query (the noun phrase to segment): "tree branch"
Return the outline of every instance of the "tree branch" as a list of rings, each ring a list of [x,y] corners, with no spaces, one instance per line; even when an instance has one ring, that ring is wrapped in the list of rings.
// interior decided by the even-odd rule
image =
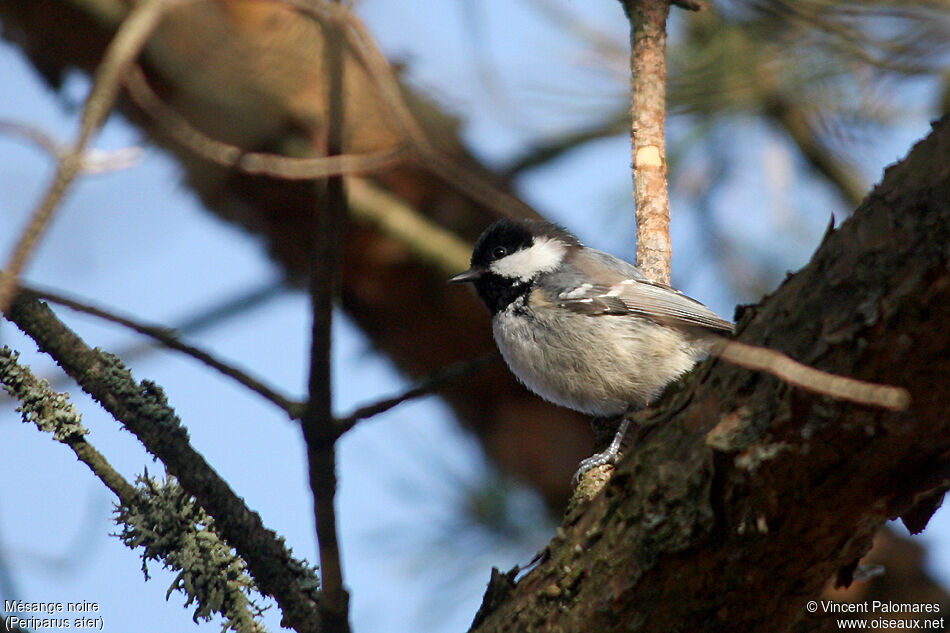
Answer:
[[[667,179],[665,132],[666,88],[666,21],[670,8],[670,0],[620,0],[631,24],[632,147],[634,190],[637,221],[637,264],[648,277],[658,282],[670,285],[672,246],[669,233],[669,199]]]
[[[342,261],[341,252],[347,207],[343,176],[334,174],[326,179],[323,204],[312,207],[313,244],[310,256],[310,293],[312,309],[312,337],[310,353],[309,397],[301,422],[307,449],[310,485],[314,500],[314,516],[320,557],[322,586],[320,605],[321,616],[328,633],[349,633],[349,597],[344,585],[337,531],[335,500],[337,486],[335,445],[339,435],[332,408],[332,379],[331,356],[333,311],[339,292]],[[330,158],[343,152],[343,120],[344,40],[340,25],[322,23],[326,45],[323,68],[327,81],[327,134],[325,155]]]
[[[153,91],[140,67],[134,66],[125,79],[125,84],[136,104],[154,120],[161,129],[182,146],[219,165],[239,169],[245,173],[294,180],[308,180],[326,178],[334,175],[366,173],[392,167],[407,159],[408,148],[402,145],[362,155],[341,154],[304,158],[284,156],[278,154],[249,151],[232,144],[213,138],[197,129],[168,105]]]
[[[143,562],[156,558],[167,568],[179,572],[178,580],[171,586],[198,603],[194,618],[210,619],[213,612],[219,613],[225,620],[224,627],[240,632],[257,633],[262,630],[256,619],[261,610],[248,596],[257,589],[245,570],[246,564],[218,534],[211,519],[186,491],[172,481],[161,485],[145,476],[143,488],[136,489],[84,438],[88,431],[81,425],[81,416],[66,394],[55,393],[45,381],[37,380],[28,367],[19,364],[15,352],[4,346],[0,351],[0,380],[9,393],[21,403],[19,410],[25,422],[32,422],[42,431],[53,433],[54,439],[70,447],[74,453],[120,499],[115,511],[123,531],[118,536],[131,548],[143,547]]]
[[[270,153],[252,152],[208,136],[196,128],[161,100],[149,86],[141,68],[133,67],[126,78],[126,84],[135,102],[174,140],[197,155],[222,166],[238,169],[246,173],[292,180],[319,179],[337,175],[354,175],[392,167],[408,158],[408,147],[401,146],[365,155],[340,154],[308,158],[289,157]],[[466,266],[472,246],[427,219],[404,202],[364,179],[349,178],[347,189],[349,200],[348,210],[356,217],[366,221],[386,234],[407,245],[421,259],[440,265],[448,276]]]
[[[105,151],[93,149],[83,152],[80,157],[80,171],[88,174],[101,173],[126,169],[136,165],[144,154],[144,148],[133,146],[110,151]],[[26,139],[45,151],[55,160],[60,161],[69,154],[70,149],[62,143],[39,127],[24,123],[4,120],[0,120],[0,134],[6,134]]]
[[[0,349],[0,380],[10,395],[22,403],[19,409],[25,421],[33,422],[40,430],[53,433],[54,439],[68,446],[74,453],[117,497],[122,504],[129,506],[136,502],[138,495],[135,489],[106,459],[100,452],[84,438],[88,431],[81,423],[81,416],[72,403],[68,401],[68,394],[54,393],[45,381],[38,380],[28,368],[18,363],[18,354],[5,346]]]
[[[432,374],[398,396],[388,398],[358,409],[349,415],[338,419],[336,423],[340,433],[348,431],[360,421],[385,412],[407,401],[435,392],[447,384],[459,378],[470,374],[481,369],[490,363],[499,360],[498,353],[492,353],[479,358],[458,362]]]
[[[61,366],[88,393],[140,440],[149,452],[155,455],[215,520],[220,532],[242,556],[262,593],[273,596],[283,610],[285,623],[300,633],[322,633],[322,627],[317,602],[317,580],[306,564],[294,558],[276,534],[264,526],[258,514],[247,507],[241,499],[189,443],[187,433],[157,385],[147,381],[138,384],[117,358],[89,347],[60,321],[47,306],[28,296],[22,295],[16,298],[7,316]]]
[[[221,361],[211,354],[197,347],[181,342],[175,332],[168,328],[145,324],[92,305],[53,292],[24,287],[19,291],[25,296],[30,296],[64,306],[73,310],[94,316],[123,326],[153,339],[165,347],[181,352],[203,363],[251,390],[285,411],[291,419],[299,418],[300,403],[295,402],[238,368]]]

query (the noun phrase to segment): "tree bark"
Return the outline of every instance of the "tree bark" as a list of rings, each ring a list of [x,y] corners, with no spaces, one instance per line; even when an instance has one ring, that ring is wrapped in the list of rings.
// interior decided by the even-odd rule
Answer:
[[[950,118],[945,118],[902,162],[888,169],[882,182],[839,230],[830,230],[811,262],[759,305],[746,310],[739,327],[740,340],[773,347],[828,371],[906,387],[913,397],[912,409],[898,414],[827,400],[790,388],[769,377],[719,363],[706,364],[665,397],[660,410],[641,421],[638,440],[600,496],[570,512],[542,562],[478,620],[476,631],[784,631],[810,617],[804,608],[836,570],[846,582],[855,562],[870,548],[872,537],[885,521],[903,515],[929,493],[946,489],[950,443],[950,405],[945,390],[950,381],[950,273],[947,262],[950,255]]]

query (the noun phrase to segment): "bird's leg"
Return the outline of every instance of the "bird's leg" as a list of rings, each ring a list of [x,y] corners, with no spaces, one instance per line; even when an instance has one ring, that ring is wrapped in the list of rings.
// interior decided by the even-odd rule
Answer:
[[[619,425],[607,449],[581,461],[577,470],[572,478],[572,485],[576,487],[583,475],[590,470],[599,466],[606,464],[615,464],[618,460],[621,454],[624,439],[630,424],[630,420],[625,413],[620,416],[621,420]]]

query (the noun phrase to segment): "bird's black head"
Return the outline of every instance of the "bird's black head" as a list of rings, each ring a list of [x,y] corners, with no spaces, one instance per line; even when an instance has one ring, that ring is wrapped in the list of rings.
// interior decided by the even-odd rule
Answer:
[[[509,219],[505,218],[492,223],[477,240],[472,256],[470,269],[450,279],[453,283],[473,282],[479,295],[494,315],[520,296],[530,291],[530,284],[539,274],[553,270],[560,266],[569,248],[579,244],[575,237],[560,227],[546,222]]]

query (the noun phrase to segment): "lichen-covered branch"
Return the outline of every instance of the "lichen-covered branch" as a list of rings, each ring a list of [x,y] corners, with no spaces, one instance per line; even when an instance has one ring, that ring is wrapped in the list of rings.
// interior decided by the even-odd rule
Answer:
[[[0,381],[8,393],[20,402],[19,410],[25,422],[32,422],[42,431],[52,433],[55,440],[69,446],[80,460],[113,492],[123,504],[132,504],[137,496],[135,489],[84,437],[89,431],[81,424],[81,414],[69,400],[68,394],[54,392],[45,381],[38,380],[29,368],[19,364],[17,353],[5,346],[0,349]]]
[[[285,623],[300,633],[320,633],[322,629],[317,602],[318,581],[309,567],[295,558],[275,533],[264,526],[259,515],[247,507],[241,499],[190,444],[187,433],[174,411],[170,408],[160,387],[148,380],[137,384],[118,358],[104,352],[90,348],[57,318],[49,308],[32,297],[21,295],[15,301],[6,315],[61,366],[86,391],[141,441],[148,451],[161,460],[169,471],[215,520],[219,531],[247,562],[250,571],[262,593],[273,596],[283,610]]]
[[[262,609],[251,597],[258,588],[246,571],[246,563],[218,534],[214,521],[194,499],[173,480],[160,481],[147,476],[139,478],[140,492],[135,503],[118,505],[115,518],[122,528],[118,536],[129,548],[142,547],[142,570],[148,578],[148,561],[158,561],[166,568],[178,572],[167,592],[178,591],[187,595],[186,607],[195,604],[194,620],[210,620],[215,612],[224,617],[223,630],[229,629],[239,633],[265,633],[266,629],[260,621]]]
[[[239,633],[261,633],[265,630],[258,620],[262,610],[248,597],[257,588],[245,570],[245,563],[217,534],[213,521],[187,492],[171,481],[161,483],[144,477],[142,488],[136,489],[85,439],[88,432],[81,423],[81,415],[65,394],[52,391],[47,383],[37,379],[29,368],[18,363],[18,354],[4,346],[0,350],[0,381],[8,392],[20,402],[19,410],[25,422],[32,422],[42,431],[52,433],[56,440],[68,446],[118,498],[116,520],[121,526],[120,538],[131,548],[143,547],[143,569],[147,575],[146,561],[158,560],[167,568],[179,572],[169,592],[179,590],[188,596],[186,606],[197,601],[195,618],[210,619],[215,612],[223,616],[225,626]]]

